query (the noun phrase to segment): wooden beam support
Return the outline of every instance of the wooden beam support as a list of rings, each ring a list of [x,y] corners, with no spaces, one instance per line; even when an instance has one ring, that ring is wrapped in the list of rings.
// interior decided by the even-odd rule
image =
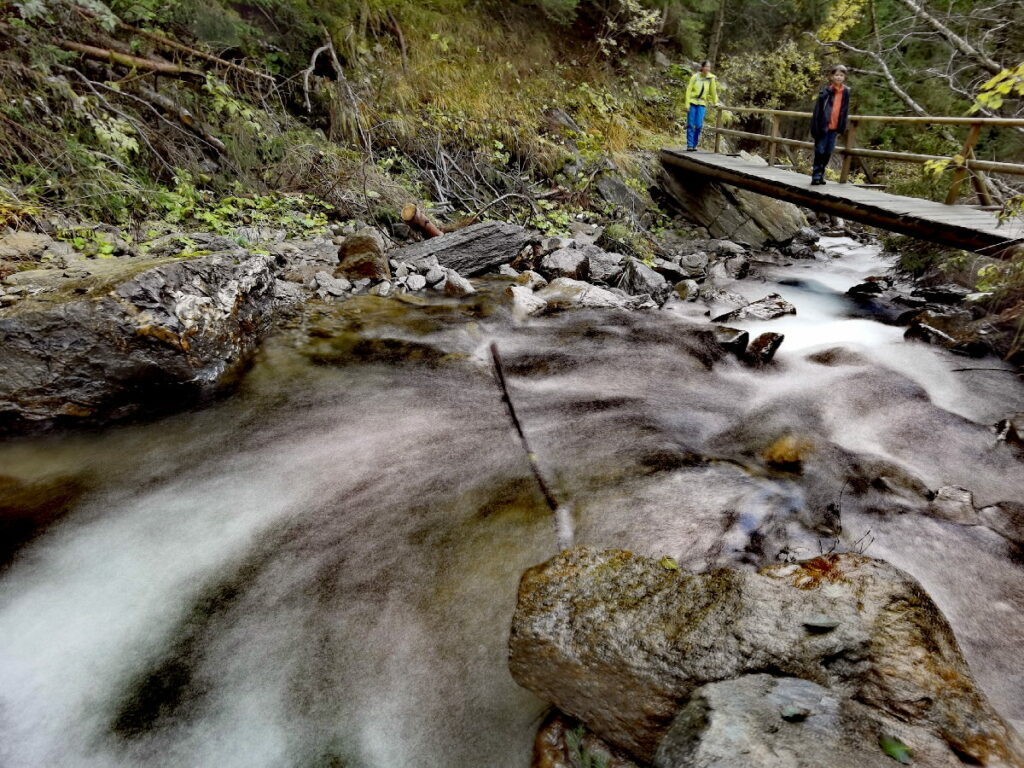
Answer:
[[[952,183],[945,200],[946,205],[954,205],[959,195],[959,191],[968,170],[967,165],[969,160],[973,155],[973,150],[981,131],[981,124],[975,123],[970,129],[961,153],[963,160],[961,166],[954,171]]]
[[[840,183],[846,184],[849,179],[853,155],[849,152],[855,148],[857,121],[852,118],[849,122],[845,138],[845,149],[848,150],[844,153],[840,178]]]
[[[776,163],[777,145],[777,140],[779,137],[779,116],[775,115],[771,115],[771,136],[769,152],[769,165],[773,167]]]

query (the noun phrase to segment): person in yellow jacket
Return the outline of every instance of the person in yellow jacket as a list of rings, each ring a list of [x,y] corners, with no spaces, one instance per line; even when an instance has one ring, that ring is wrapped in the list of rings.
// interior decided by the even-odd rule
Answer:
[[[687,151],[696,151],[703,125],[707,105],[717,106],[719,104],[717,90],[717,78],[711,71],[710,61],[704,60],[701,65],[700,70],[691,77],[687,86],[685,97],[685,107],[687,111]]]

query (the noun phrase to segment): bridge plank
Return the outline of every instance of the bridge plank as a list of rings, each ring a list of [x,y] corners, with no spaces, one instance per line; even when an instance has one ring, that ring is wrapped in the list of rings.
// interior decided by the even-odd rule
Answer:
[[[660,155],[666,168],[726,183],[807,207],[916,237],[977,252],[1008,258],[1015,249],[1024,247],[1024,224],[1018,221],[1002,222],[993,214],[967,205],[948,205],[932,201],[891,194],[881,190],[831,182],[821,186],[811,186],[809,177],[787,169],[757,164],[739,156],[665,148]]]

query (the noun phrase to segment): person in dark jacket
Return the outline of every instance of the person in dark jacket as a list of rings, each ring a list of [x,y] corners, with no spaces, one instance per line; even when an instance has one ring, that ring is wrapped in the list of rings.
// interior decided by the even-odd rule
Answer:
[[[835,146],[837,136],[846,131],[850,97],[850,89],[845,83],[847,68],[842,65],[836,65],[830,72],[829,83],[823,86],[817,97],[811,121],[811,134],[814,139],[815,149],[811,185],[823,185],[825,170]]]

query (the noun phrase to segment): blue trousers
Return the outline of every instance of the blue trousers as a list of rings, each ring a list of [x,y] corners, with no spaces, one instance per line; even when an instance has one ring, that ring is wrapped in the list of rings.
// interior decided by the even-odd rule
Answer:
[[[834,150],[837,137],[837,131],[833,130],[827,130],[824,135],[814,139],[815,151],[812,172],[812,179],[819,180],[823,180],[826,167]]]
[[[692,104],[689,108],[687,119],[687,145],[689,149],[698,146],[700,135],[703,125],[706,109],[706,105],[700,105]]]

